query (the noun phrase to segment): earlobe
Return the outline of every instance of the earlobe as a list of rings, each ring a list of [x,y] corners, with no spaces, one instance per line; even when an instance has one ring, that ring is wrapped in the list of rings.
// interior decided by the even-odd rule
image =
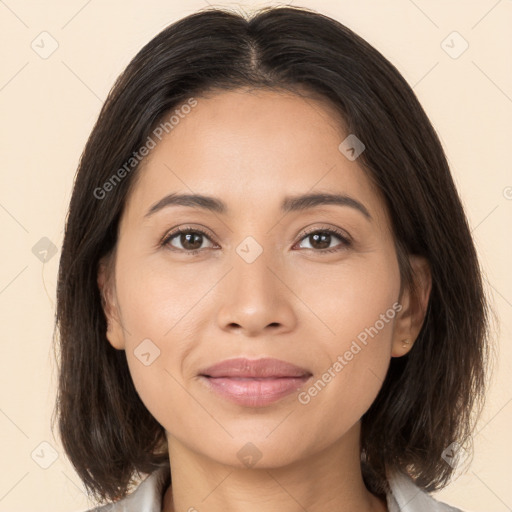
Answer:
[[[413,340],[406,338],[405,339],[394,341],[391,356],[394,357],[400,357],[407,354],[412,348],[413,344]]]
[[[432,283],[431,278],[430,266],[426,258],[418,256],[410,256],[409,259],[413,273],[413,286],[405,288],[401,302],[402,308],[397,316],[395,323],[391,356],[394,357],[400,357],[406,354],[412,349],[424,322],[427,312]]]

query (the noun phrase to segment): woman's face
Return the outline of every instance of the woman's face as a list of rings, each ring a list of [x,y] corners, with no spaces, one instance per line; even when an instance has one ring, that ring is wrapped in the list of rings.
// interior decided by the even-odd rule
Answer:
[[[392,356],[403,356],[402,339],[408,335],[405,303],[399,296],[400,276],[389,220],[383,202],[350,152],[338,148],[347,136],[334,112],[324,103],[283,92],[236,90],[199,98],[149,154],[122,215],[115,264],[114,319],[108,332],[109,342],[118,349],[124,349],[134,384],[144,404],[170,436],[189,449],[223,463],[241,466],[250,454],[269,467],[287,464],[325,449],[355,429],[379,391]],[[298,366],[307,372],[303,379],[275,375],[265,381],[204,377],[201,371],[217,362],[240,357],[251,359],[276,358]],[[153,207],[170,194],[204,195],[215,200],[216,209],[170,202],[151,212]],[[298,201],[302,195],[330,194],[342,197],[336,202]],[[189,233],[169,237],[178,227]]]

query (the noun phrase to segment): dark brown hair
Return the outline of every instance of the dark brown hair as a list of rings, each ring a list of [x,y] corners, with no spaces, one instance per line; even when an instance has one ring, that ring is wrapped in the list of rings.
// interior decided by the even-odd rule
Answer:
[[[55,410],[64,449],[89,492],[100,498],[113,500],[125,496],[135,474],[148,473],[169,463],[163,427],[150,414],[134,389],[124,352],[115,350],[106,339],[106,320],[97,283],[98,261],[115,250],[120,217],[140,166],[132,160],[162,118],[191,98],[216,90],[230,90],[242,87],[306,91],[328,101],[341,115],[348,133],[355,134],[367,147],[357,160],[383,196],[390,215],[403,284],[415,284],[406,255],[423,255],[431,266],[432,288],[424,324],[412,350],[404,357],[392,358],[387,376],[374,403],[362,418],[361,450],[365,483],[372,492],[381,495],[387,490],[386,469],[406,471],[423,490],[434,491],[447,484],[454,470],[440,455],[454,440],[471,450],[472,411],[483,404],[488,349],[488,316],[480,269],[468,224],[439,139],[413,91],[393,65],[364,40],[337,21],[305,8],[279,7],[262,9],[249,17],[227,9],[208,9],[192,14],[167,27],[140,50],[114,84],[82,153],[67,217],[58,278],[56,324],[59,331],[59,386]],[[125,169],[121,179],[111,180],[121,167]]]

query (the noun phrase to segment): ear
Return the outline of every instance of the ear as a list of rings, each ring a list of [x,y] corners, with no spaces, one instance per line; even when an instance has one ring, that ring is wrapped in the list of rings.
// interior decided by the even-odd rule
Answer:
[[[392,353],[391,357],[401,357],[409,352],[418,336],[424,321],[427,310],[432,284],[430,266],[425,257],[415,256],[409,256],[409,259],[413,273],[413,279],[414,283],[413,287],[406,287],[403,291],[401,300],[399,301],[402,307],[396,317],[393,335]]]
[[[106,336],[111,345],[116,349],[121,350],[125,348],[125,340],[120,318],[115,289],[113,271],[113,265],[110,259],[113,255],[101,259],[98,265],[97,281],[102,301],[102,306],[107,322],[107,327]]]

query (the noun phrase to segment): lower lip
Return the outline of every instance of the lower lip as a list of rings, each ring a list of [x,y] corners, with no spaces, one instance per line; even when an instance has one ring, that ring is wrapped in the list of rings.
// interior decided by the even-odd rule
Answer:
[[[265,378],[258,379],[254,378],[217,377],[217,378],[202,376],[201,377],[212,390],[231,401],[244,406],[255,407],[264,406],[280,400],[286,396],[299,390],[311,376],[297,377]]]

